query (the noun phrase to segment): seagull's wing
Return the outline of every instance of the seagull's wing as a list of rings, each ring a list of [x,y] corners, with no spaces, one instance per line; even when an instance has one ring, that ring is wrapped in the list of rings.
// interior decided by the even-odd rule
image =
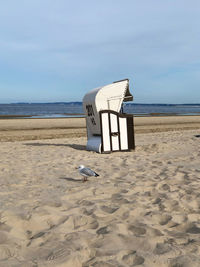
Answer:
[[[84,168],[80,170],[80,172],[82,175],[89,176],[100,176],[98,174],[93,171],[89,168]]]

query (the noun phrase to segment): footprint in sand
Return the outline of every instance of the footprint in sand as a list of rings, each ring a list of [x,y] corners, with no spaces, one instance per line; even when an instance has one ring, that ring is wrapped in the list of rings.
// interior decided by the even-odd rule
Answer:
[[[181,225],[178,227],[176,228],[179,230],[186,233],[191,234],[200,234],[200,228],[195,225],[197,224],[193,223],[186,223],[182,225]]]
[[[165,191],[170,191],[170,186],[167,184],[161,184],[163,185],[159,185],[158,188]]]
[[[94,209],[92,208],[93,209],[89,209],[83,208],[82,211],[83,214],[89,216],[93,214],[94,213]]]
[[[110,231],[109,232],[109,228],[110,227],[107,226],[99,228],[96,232],[98,235],[104,235],[109,233]]]
[[[115,195],[114,193],[111,197],[111,200],[120,204],[128,204],[129,202],[127,199],[123,198],[123,196],[121,194],[117,193]]]
[[[141,226],[129,225],[128,228],[129,231],[137,236],[140,236],[145,234],[146,233],[146,229],[145,228]]]
[[[120,192],[121,194],[125,194],[129,192],[130,191],[126,189],[122,189]]]
[[[107,213],[111,214],[118,210],[119,208],[119,206],[107,206],[103,205],[105,206],[101,206],[101,210],[102,210]]]
[[[199,267],[199,261],[195,261],[195,258],[193,262],[188,256],[182,255],[184,256],[179,256],[175,258],[170,260],[169,267],[189,267],[187,266],[195,267]]]
[[[165,235],[163,234],[162,233],[160,230],[154,228],[148,228],[148,232],[147,230],[148,234],[149,235],[153,237],[157,237]]]
[[[100,226],[99,225],[98,221],[94,219],[93,222],[92,220],[88,226],[88,229],[96,229]]]
[[[153,205],[158,204],[161,202],[161,198],[157,197],[159,198],[154,199],[152,203]]]
[[[172,250],[171,246],[169,244],[163,243],[157,243],[155,249],[154,248],[154,253],[157,255],[161,255],[167,253]]]
[[[159,224],[162,225],[166,225],[172,218],[172,216],[168,215],[162,215],[159,221]]]
[[[75,215],[77,216],[73,216],[73,220],[74,228],[75,230],[80,228],[81,227],[82,227],[88,224],[88,220],[86,216],[79,216]]]
[[[85,216],[73,216],[73,220],[74,230],[80,229],[82,230],[93,229],[97,229],[99,225],[98,221],[95,219],[91,217]]]
[[[86,200],[80,200],[82,201],[78,201],[77,204],[80,205],[86,206],[90,206],[94,205],[94,203],[90,201]]]
[[[46,260],[49,261],[63,260],[64,259],[70,255],[71,254],[70,250],[66,248],[61,246],[62,247],[58,247],[55,249],[48,255]]]
[[[157,215],[153,215],[153,220],[155,223],[159,223],[161,225],[166,225],[172,218],[172,216],[167,214],[162,214],[164,215],[155,214]]]
[[[122,261],[129,266],[137,266],[143,264],[145,260],[143,257],[138,255],[136,251],[133,251],[129,252],[126,256],[125,254],[122,258]]]
[[[83,231],[81,230],[93,229],[97,229],[98,227],[98,223],[96,219],[89,216],[75,215],[71,215],[68,220],[61,225],[61,228],[64,230],[66,228],[68,232],[76,230]]]
[[[114,267],[118,266],[117,263],[114,262],[112,263],[101,261],[97,261],[93,263],[88,265],[83,265],[83,267],[90,267],[88,266],[95,267]]]

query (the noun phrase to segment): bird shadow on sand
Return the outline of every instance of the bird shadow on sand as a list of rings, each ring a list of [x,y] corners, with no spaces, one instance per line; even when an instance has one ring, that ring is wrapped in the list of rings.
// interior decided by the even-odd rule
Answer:
[[[72,182],[81,182],[84,180],[80,179],[76,179],[69,177],[62,177],[58,178],[60,179]]]
[[[72,144],[62,144],[46,143],[27,143],[23,145],[32,146],[59,146],[57,147],[61,146],[70,147],[77,150],[86,150],[86,146],[82,145]]]

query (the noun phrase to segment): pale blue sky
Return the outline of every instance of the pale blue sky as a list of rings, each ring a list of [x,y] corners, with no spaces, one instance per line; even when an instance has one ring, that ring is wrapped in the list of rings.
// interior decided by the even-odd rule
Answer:
[[[200,103],[200,0],[167,0],[163,1],[157,0],[86,0],[82,1],[54,0],[7,0],[0,2],[0,103],[18,102],[22,101],[33,102],[80,101],[86,92],[96,87],[129,77],[132,92],[137,103]]]

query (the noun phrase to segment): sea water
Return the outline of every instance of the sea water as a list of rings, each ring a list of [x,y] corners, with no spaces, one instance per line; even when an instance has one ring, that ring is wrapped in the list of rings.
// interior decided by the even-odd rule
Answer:
[[[76,117],[84,117],[83,107],[81,102],[75,102],[71,103],[24,103],[4,104],[0,104],[0,118],[7,117],[18,117],[16,116],[23,117],[41,118]],[[183,105],[177,104],[178,105],[172,104],[142,104],[128,103],[124,105],[123,110],[125,113],[134,114],[134,116],[148,116],[177,115],[200,115],[200,104],[181,104]]]

